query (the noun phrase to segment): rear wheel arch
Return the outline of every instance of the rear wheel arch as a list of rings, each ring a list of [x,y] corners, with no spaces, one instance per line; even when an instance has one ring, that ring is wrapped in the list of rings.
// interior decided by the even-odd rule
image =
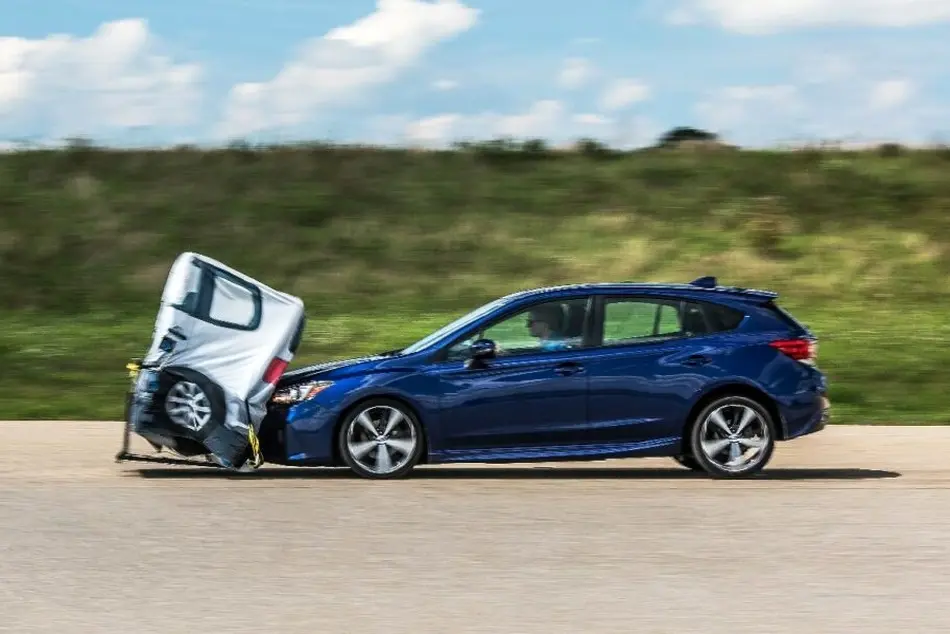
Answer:
[[[211,401],[213,409],[213,418],[225,416],[227,406],[225,394],[220,385],[215,382],[209,377],[200,371],[184,366],[170,366],[163,369],[160,376],[161,386],[159,394],[163,402],[171,388],[176,384],[183,381],[195,383],[203,390]]]
[[[159,374],[159,388],[155,395],[157,400],[155,406],[159,408],[160,416],[174,426],[170,431],[174,434],[178,443],[178,451],[185,455],[201,455],[209,451],[204,443],[214,429],[224,421],[227,413],[227,403],[225,394],[221,386],[200,371],[184,366],[167,366]],[[205,394],[209,400],[212,408],[211,419],[207,426],[196,432],[192,432],[194,438],[169,420],[165,411],[165,403],[171,389],[180,382],[191,382],[197,385]]]
[[[681,444],[681,451],[685,454],[690,454],[690,434],[700,412],[714,400],[729,396],[740,396],[748,398],[758,403],[767,411],[771,418],[775,428],[776,440],[784,440],[786,436],[785,424],[775,400],[759,388],[745,383],[736,382],[718,385],[702,395],[694,404],[687,415],[683,430]]]
[[[426,464],[428,460],[429,441],[427,426],[417,407],[407,399],[400,396],[387,393],[379,393],[375,394],[368,394],[360,397],[342,410],[333,425],[332,442],[332,460],[334,466],[346,466],[337,441],[343,425],[349,414],[369,402],[374,401],[388,401],[409,411],[418,421],[421,432],[422,447],[418,464]]]

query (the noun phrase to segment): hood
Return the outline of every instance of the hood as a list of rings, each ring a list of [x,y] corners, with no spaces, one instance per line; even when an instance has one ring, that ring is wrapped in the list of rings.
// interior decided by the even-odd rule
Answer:
[[[374,355],[331,361],[310,365],[286,372],[282,375],[277,385],[278,388],[315,378],[327,378],[331,375],[336,375],[345,370],[346,375],[357,373],[372,371],[384,361],[393,357],[383,354]]]

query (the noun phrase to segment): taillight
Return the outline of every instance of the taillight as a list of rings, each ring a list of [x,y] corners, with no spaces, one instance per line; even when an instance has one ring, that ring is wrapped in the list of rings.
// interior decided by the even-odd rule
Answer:
[[[785,339],[773,341],[768,344],[795,360],[806,363],[813,364],[817,362],[818,350],[818,342],[812,339],[800,338],[795,339]]]
[[[288,365],[288,361],[275,357],[270,363],[266,370],[263,378],[264,382],[273,385],[275,385]]]

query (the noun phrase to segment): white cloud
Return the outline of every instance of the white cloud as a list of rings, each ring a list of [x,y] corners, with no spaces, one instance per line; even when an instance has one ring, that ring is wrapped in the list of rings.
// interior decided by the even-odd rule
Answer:
[[[404,136],[411,144],[428,147],[443,147],[452,141],[465,139],[476,140],[505,137],[517,139],[540,138],[548,138],[560,131],[566,119],[566,109],[561,102],[554,100],[540,100],[532,104],[526,111],[515,114],[501,114],[490,112],[473,115],[462,115],[457,113],[436,115],[411,122],[405,127]]]
[[[623,109],[631,105],[645,100],[649,98],[651,93],[650,89],[646,84],[634,79],[625,78],[616,80],[607,87],[602,95],[600,102],[603,110],[614,111]]]
[[[696,105],[696,112],[700,119],[700,126],[725,136],[728,140],[742,143],[753,137],[758,137],[763,134],[769,134],[770,126],[774,130],[779,122],[786,123],[803,113],[803,107],[798,88],[791,85],[784,84],[763,86],[731,86],[714,91]]]
[[[565,107],[561,102],[554,100],[542,100],[534,103],[526,112],[513,115],[487,117],[491,136],[498,136],[518,138],[539,137],[546,137],[552,135],[556,130],[565,113]]]
[[[52,136],[92,136],[104,131],[145,126],[171,126],[189,124],[197,115],[201,69],[195,64],[177,63],[162,54],[144,19],[129,19],[103,23],[90,37],[80,38],[70,35],[51,35],[43,39],[0,37],[0,131],[19,130],[33,126]]]
[[[558,77],[558,83],[563,87],[569,89],[575,89],[581,86],[592,77],[594,69],[588,60],[581,58],[568,58],[564,63]]]
[[[454,80],[444,79],[440,79],[432,83],[432,88],[439,91],[448,91],[458,87],[458,82]]]
[[[580,113],[573,116],[573,120],[577,123],[584,125],[598,126],[609,125],[613,120],[600,114],[590,113]]]
[[[746,146],[765,146],[833,141],[853,144],[892,141],[915,144],[931,142],[946,129],[949,106],[921,92],[913,79],[890,73],[880,73],[865,65],[854,63],[834,81],[807,82],[766,86],[738,86],[713,91],[695,106],[699,126],[719,133],[726,141]]]
[[[483,140],[487,138],[506,137],[520,139],[549,137],[558,131],[565,119],[566,111],[565,107],[561,102],[554,100],[540,100],[535,102],[524,112],[513,114],[502,114],[487,112],[475,115],[464,115],[456,113],[436,115],[410,122],[405,128],[404,137],[413,144],[432,147],[443,145],[453,140],[464,139]]]
[[[913,95],[914,87],[912,83],[905,79],[890,79],[875,83],[872,87],[870,93],[870,105],[873,110],[888,110],[905,104]]]
[[[795,75],[803,84],[827,84],[833,82],[840,82],[853,77],[856,71],[855,66],[849,57],[840,54],[830,53],[818,53],[810,52],[805,54],[803,62],[795,71]]]
[[[441,146],[450,140],[452,130],[461,117],[457,114],[445,114],[429,117],[411,122],[406,126],[405,137],[412,144],[428,147],[433,146]]]
[[[218,134],[225,137],[238,136],[267,129],[298,125],[323,108],[347,103],[368,89],[394,80],[400,73],[418,61],[436,45],[474,27],[480,12],[457,0],[378,0],[374,12],[348,25],[335,28],[304,45],[296,57],[287,63],[273,79],[265,82],[239,84],[232,88]]]
[[[538,100],[522,112],[504,114],[493,112],[486,112],[470,115],[456,113],[436,115],[407,123],[403,130],[403,139],[413,145],[433,148],[443,147],[456,140],[482,141],[488,139],[505,137],[520,140],[540,138],[555,146],[571,143],[582,137],[600,139],[614,146],[651,144],[659,133],[657,126],[652,122],[642,117],[620,120],[593,113],[573,113],[561,102],[554,100]]]
[[[788,29],[827,26],[908,27],[950,21],[950,0],[685,0],[668,14],[668,20],[676,25],[710,21],[723,29],[748,34],[764,34]]]

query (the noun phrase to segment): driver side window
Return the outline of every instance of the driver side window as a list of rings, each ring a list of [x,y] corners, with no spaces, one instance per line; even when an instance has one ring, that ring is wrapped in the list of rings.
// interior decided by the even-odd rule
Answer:
[[[588,301],[585,297],[551,301],[533,305],[526,309],[492,324],[485,329],[468,337],[452,346],[449,352],[449,359],[463,359],[468,357],[469,346],[478,339],[489,339],[495,342],[498,357],[546,351],[553,351],[579,348],[583,346],[583,332],[588,310]]]

